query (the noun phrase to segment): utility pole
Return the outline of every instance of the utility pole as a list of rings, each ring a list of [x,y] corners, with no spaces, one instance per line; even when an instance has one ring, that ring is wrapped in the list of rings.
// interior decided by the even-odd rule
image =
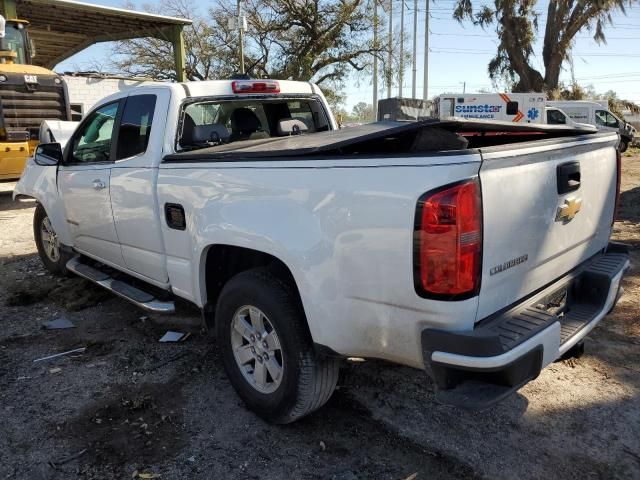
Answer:
[[[389,16],[388,23],[389,21],[388,44],[388,56],[386,73],[387,91],[387,98],[391,98],[392,92],[392,70],[393,48],[393,0],[389,0]]]
[[[412,98],[416,99],[416,86],[417,64],[417,33],[418,11],[418,0],[414,0],[413,25],[413,42],[412,65]]]
[[[423,99],[428,101],[428,65],[429,43],[429,19],[430,15],[429,11],[430,3],[429,5],[430,0],[426,0],[425,25],[425,32],[424,53],[423,92]]]
[[[239,46],[240,68],[240,73],[243,74],[245,73],[244,52],[244,36],[245,20],[242,14],[241,4],[241,0],[237,0],[237,18],[239,30]]]
[[[373,31],[373,47],[374,51],[373,64],[373,107],[374,119],[377,119],[378,90],[378,50],[377,52],[378,44],[378,0],[373,0],[374,4]]]
[[[400,48],[399,71],[399,86],[398,95],[401,99],[403,95],[402,95],[404,76],[404,28],[405,6],[405,0],[401,0],[401,8],[400,31]]]
[[[466,92],[466,81],[461,82],[463,83],[463,92],[461,93],[465,94]]]

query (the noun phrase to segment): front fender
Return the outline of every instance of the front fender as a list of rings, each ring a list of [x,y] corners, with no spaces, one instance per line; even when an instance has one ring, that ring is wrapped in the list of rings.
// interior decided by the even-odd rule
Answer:
[[[57,187],[57,167],[53,166],[42,166],[35,163],[33,158],[29,158],[22,175],[13,192],[13,199],[15,200],[20,197],[28,197],[33,198],[42,204],[49,217],[53,227],[57,233],[61,243],[68,246],[72,246],[72,240],[64,212],[64,206]]]

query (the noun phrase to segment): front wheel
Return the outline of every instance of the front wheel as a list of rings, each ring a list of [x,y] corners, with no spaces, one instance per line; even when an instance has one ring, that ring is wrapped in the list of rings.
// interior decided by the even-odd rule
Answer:
[[[43,206],[38,203],[35,210],[33,226],[34,228],[34,237],[39,255],[45,267],[52,273],[56,275],[67,275],[66,263],[68,262],[71,256],[61,248],[58,236],[54,229],[50,220]]]
[[[221,293],[216,310],[216,336],[227,374],[233,386],[248,407],[266,420],[276,423],[290,423],[318,409],[328,401],[336,386],[340,360],[318,355],[315,351],[305,323],[304,314],[290,287],[267,269],[259,268],[238,274],[227,283]]]
[[[620,153],[624,153],[627,150],[628,146],[628,141],[624,140],[620,140],[618,148],[620,152]]]

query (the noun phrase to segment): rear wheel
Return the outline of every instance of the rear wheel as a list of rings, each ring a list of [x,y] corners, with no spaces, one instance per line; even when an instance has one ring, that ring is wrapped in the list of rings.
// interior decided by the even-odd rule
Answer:
[[[45,267],[52,273],[58,275],[67,275],[66,263],[68,262],[72,255],[64,251],[58,237],[44,208],[41,204],[37,204],[34,216],[34,237],[39,255]]]
[[[304,314],[290,287],[267,269],[260,268],[238,274],[226,284],[220,296],[216,312],[216,338],[221,351],[226,372],[233,386],[248,407],[266,420],[277,423],[290,423],[318,409],[327,402],[334,390],[338,378],[339,360],[318,355],[315,351],[305,324]]]

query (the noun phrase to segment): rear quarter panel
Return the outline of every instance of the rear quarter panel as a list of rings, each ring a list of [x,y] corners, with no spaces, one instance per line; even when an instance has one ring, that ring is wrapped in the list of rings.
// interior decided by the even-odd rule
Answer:
[[[163,223],[163,233],[167,250],[170,280],[175,292],[202,305],[206,302],[204,267],[207,249],[214,244],[236,245],[269,253],[284,262],[292,272],[297,284],[314,341],[345,355],[382,358],[419,367],[423,367],[419,331],[428,326],[459,330],[472,329],[478,298],[457,302],[437,302],[420,298],[415,292],[413,282],[413,233],[416,202],[423,193],[437,187],[477,175],[480,163],[479,154],[470,152],[466,154],[390,159],[280,161],[265,162],[161,164],[157,190],[162,209],[166,202],[184,205],[187,221],[187,231],[171,230]]]

